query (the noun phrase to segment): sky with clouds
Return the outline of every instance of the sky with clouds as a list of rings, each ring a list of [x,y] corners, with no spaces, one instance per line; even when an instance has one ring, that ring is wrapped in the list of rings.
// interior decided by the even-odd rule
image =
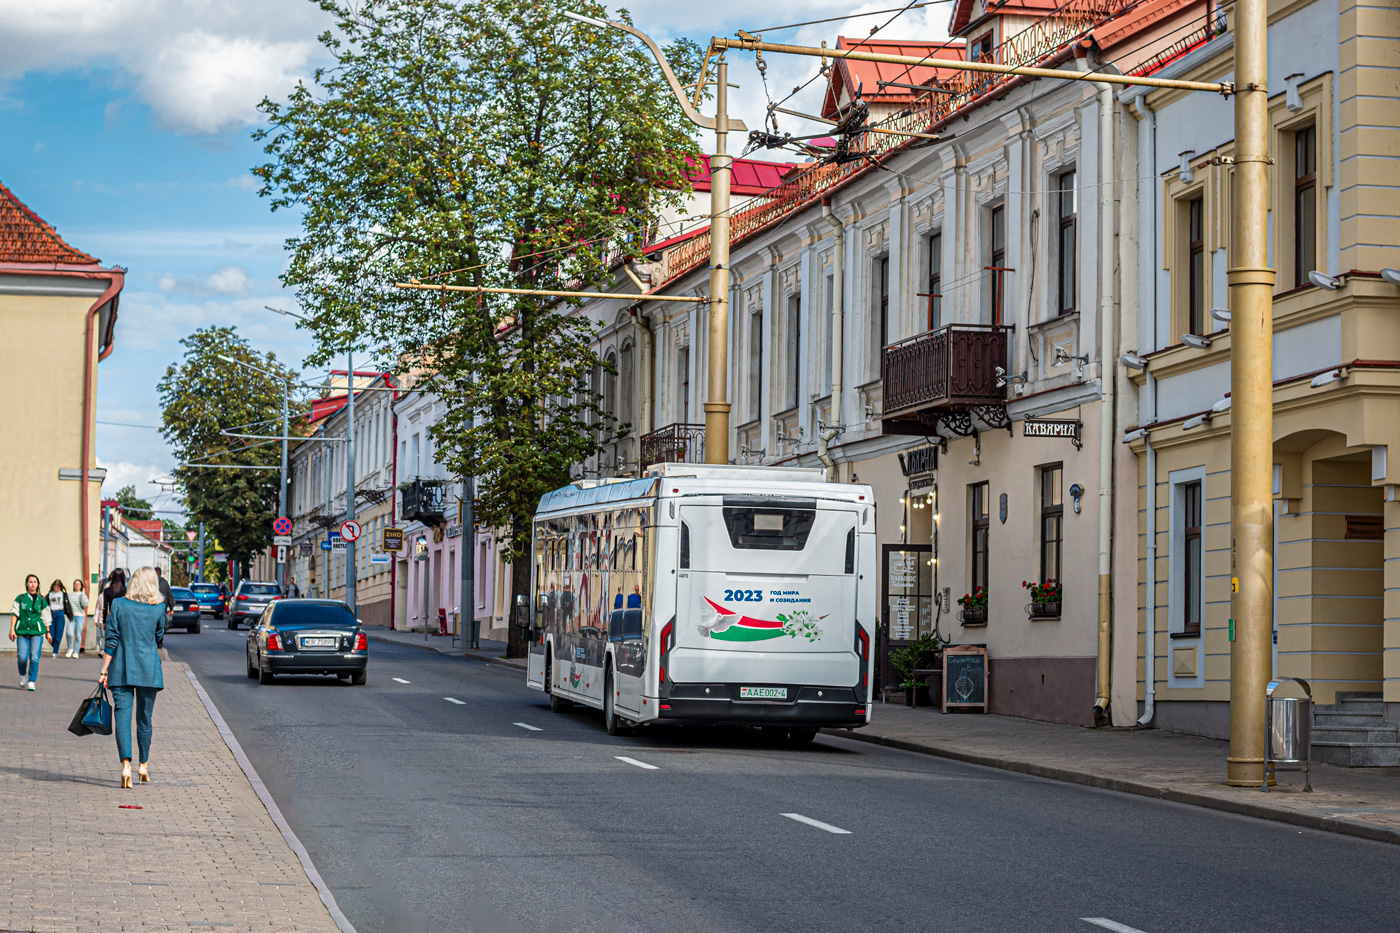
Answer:
[[[265,96],[280,98],[326,59],[317,37],[331,22],[311,0],[0,0],[0,179],[74,246],[129,271],[120,309],[115,351],[99,370],[98,459],[109,471],[104,494],[130,483],[153,499],[164,495],[150,480],[167,475],[175,463],[159,434],[148,427],[160,423],[155,383],[181,354],[180,339],[204,325],[231,324],[256,347],[299,365],[312,348],[309,339],[263,306],[296,307],[277,279],[285,265],[282,242],[297,231],[295,215],[269,212],[248,169],[263,159],[250,134],[258,125],[257,103]],[[767,39],[813,45],[843,35],[862,36],[894,14],[854,15],[903,7],[902,1],[771,0],[764,4],[724,0],[698,4],[661,0],[636,0],[628,5],[638,26],[663,42],[683,35],[703,44],[711,36],[840,16],[849,20],[768,33]],[[731,109],[752,126],[760,126],[765,94],[750,55],[731,55]],[[947,35],[948,2],[913,5],[880,33],[881,37],[941,38]],[[767,82],[775,99],[809,78],[817,65],[812,59],[769,56]],[[820,106],[820,81],[792,100],[804,111]]]

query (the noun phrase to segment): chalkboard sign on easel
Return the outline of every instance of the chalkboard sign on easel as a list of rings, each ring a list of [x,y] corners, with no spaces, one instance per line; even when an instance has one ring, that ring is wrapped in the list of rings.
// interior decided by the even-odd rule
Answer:
[[[963,708],[987,710],[988,692],[987,649],[977,646],[947,646],[943,653],[943,691],[942,712]]]

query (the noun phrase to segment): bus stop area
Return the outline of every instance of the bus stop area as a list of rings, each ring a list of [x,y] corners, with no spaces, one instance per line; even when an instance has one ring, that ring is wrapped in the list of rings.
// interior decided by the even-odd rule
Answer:
[[[1346,768],[1316,763],[1312,764],[1312,793],[1303,793],[1303,774],[1291,771],[1280,772],[1277,784],[1266,793],[1257,788],[1228,787],[1224,782],[1228,742],[1153,729],[1085,728],[984,713],[941,713],[935,708],[916,708],[876,702],[871,724],[854,732],[834,731],[830,734],[1049,779],[1129,793],[1386,842],[1400,844],[1400,768]]]

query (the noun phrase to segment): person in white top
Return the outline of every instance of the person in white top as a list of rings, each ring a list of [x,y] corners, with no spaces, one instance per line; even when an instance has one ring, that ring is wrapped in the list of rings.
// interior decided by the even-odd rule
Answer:
[[[77,658],[84,647],[87,610],[90,603],[82,579],[75,579],[69,597],[69,602],[73,615],[65,635],[69,648],[65,656],[69,658]]]

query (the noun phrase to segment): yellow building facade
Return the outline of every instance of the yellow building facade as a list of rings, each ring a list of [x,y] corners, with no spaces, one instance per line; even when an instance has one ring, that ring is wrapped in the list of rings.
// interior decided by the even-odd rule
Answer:
[[[101,548],[99,495],[102,472],[96,468],[95,433],[98,363],[113,351],[119,294],[125,281],[121,267],[104,268],[96,259],[66,244],[50,226],[0,184],[0,343],[0,429],[6,441],[0,457],[0,525],[7,531],[0,539],[0,581],[18,595],[28,573],[38,574],[45,590],[53,579],[97,581]],[[8,597],[0,607],[8,614]]]

